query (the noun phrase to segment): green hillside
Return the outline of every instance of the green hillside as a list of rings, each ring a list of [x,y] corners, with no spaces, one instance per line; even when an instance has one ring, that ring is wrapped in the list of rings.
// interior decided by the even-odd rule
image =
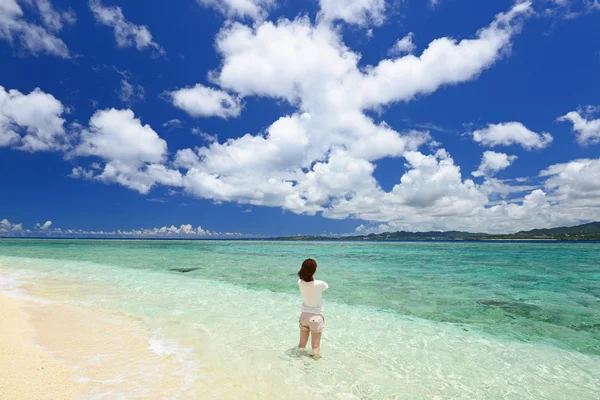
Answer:
[[[340,240],[363,241],[424,240],[422,241],[447,240],[512,240],[537,239],[560,240],[600,240],[600,222],[594,222],[576,226],[545,229],[536,229],[528,231],[523,231],[512,234],[490,234],[455,231],[405,232],[407,231],[388,232],[376,234],[349,236],[342,237],[314,236],[292,236],[276,238],[275,240]]]

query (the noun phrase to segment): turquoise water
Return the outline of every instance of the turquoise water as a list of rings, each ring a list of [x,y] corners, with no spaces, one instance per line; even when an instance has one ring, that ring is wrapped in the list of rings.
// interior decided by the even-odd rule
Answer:
[[[0,239],[0,271],[15,279],[38,283],[61,282],[54,294],[79,307],[108,311],[140,320],[153,334],[149,345],[170,343],[171,353],[177,351],[187,384],[175,398],[306,398],[307,392],[318,398],[380,398],[600,399],[600,244],[417,242],[371,243],[179,241],[20,240]],[[325,296],[327,332],[323,340],[323,358],[317,362],[292,351],[297,339],[297,320],[300,305],[296,273],[303,258],[314,257],[319,265],[317,276],[331,285]]]

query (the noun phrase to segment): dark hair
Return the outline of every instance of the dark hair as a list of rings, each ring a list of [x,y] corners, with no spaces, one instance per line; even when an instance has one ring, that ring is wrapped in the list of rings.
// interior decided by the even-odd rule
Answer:
[[[306,282],[310,282],[314,280],[313,276],[315,273],[317,268],[317,264],[315,260],[309,258],[304,261],[300,270],[298,273],[299,278]]]

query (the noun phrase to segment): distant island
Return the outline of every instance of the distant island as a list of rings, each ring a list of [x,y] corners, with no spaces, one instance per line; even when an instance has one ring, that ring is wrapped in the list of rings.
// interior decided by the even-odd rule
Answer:
[[[260,236],[234,237],[192,237],[185,235],[176,235],[149,237],[142,235],[129,235],[125,236],[112,233],[93,235],[71,235],[64,233],[59,235],[31,236],[5,236],[0,233],[0,239],[87,239],[110,240],[204,240],[247,241],[372,241],[465,241],[498,240],[534,240],[589,241],[600,241],[600,222],[593,222],[577,226],[546,229],[537,229],[509,234],[492,234],[457,231],[445,231],[411,232],[402,231],[363,235],[331,236],[323,236],[303,235],[276,237]]]
[[[594,222],[576,226],[545,229],[535,229],[528,231],[522,231],[512,234],[496,234],[474,233],[458,231],[448,231],[408,232],[404,231],[390,232],[375,234],[337,237],[321,236],[289,236],[274,238],[277,240],[311,240],[334,241],[340,240],[351,241],[388,241],[411,240],[427,241],[444,240],[461,240],[465,241],[490,240],[562,240],[577,241],[600,240],[600,222]]]

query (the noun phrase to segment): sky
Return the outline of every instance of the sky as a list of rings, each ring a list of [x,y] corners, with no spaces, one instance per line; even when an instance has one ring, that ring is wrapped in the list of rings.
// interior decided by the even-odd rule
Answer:
[[[367,234],[372,232],[448,230],[499,233],[600,221],[600,0],[183,0],[168,2],[33,0],[0,0],[0,236],[69,236],[228,237]]]

